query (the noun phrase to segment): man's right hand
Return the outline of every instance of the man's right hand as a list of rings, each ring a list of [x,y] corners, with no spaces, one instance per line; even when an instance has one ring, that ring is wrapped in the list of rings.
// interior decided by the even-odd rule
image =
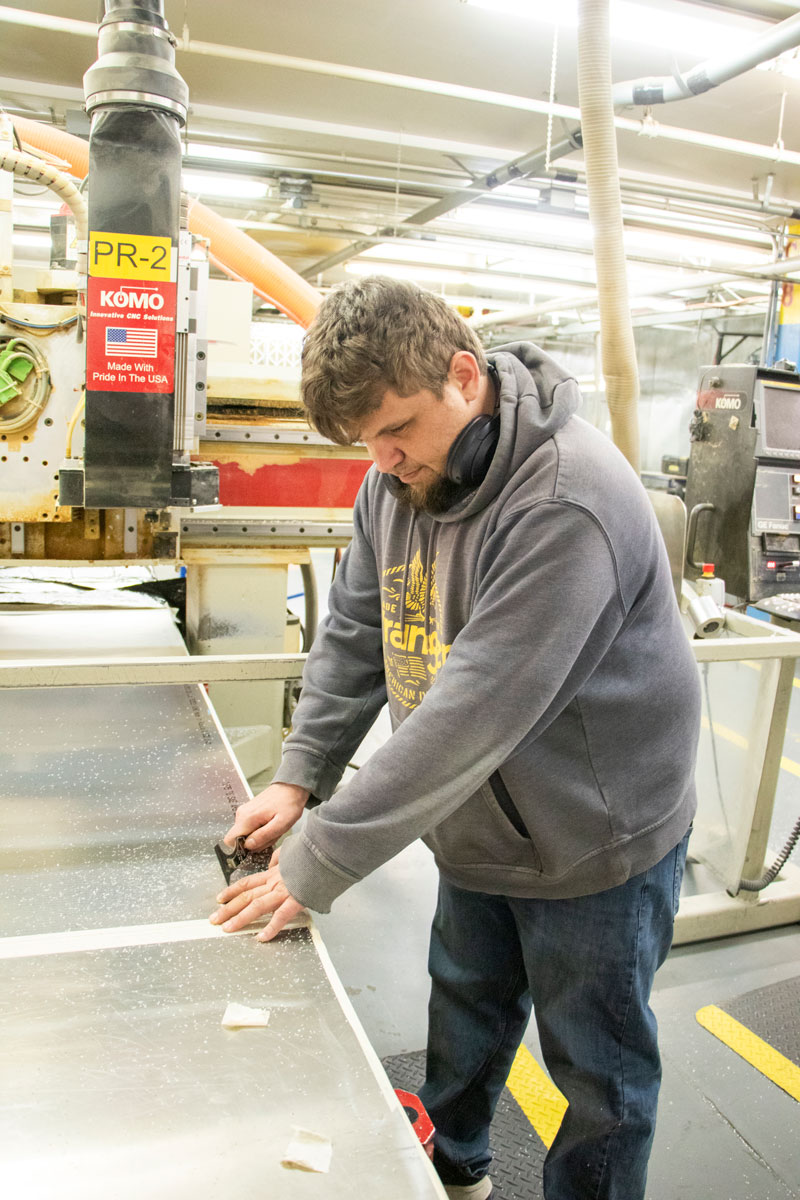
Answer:
[[[235,823],[224,836],[224,841],[229,845],[233,845],[238,837],[246,837],[245,848],[254,851],[261,851],[272,845],[300,818],[311,791],[295,785],[280,783],[273,783],[237,809]]]

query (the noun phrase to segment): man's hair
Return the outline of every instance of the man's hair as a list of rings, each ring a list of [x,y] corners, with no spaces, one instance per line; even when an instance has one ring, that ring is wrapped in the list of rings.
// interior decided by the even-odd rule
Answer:
[[[379,408],[389,388],[403,398],[426,388],[441,398],[453,355],[462,349],[473,353],[483,374],[487,373],[487,360],[475,332],[443,299],[414,285],[378,275],[341,285],[325,299],[307,333],[303,347],[301,393],[312,426],[335,443],[346,445],[357,439],[362,419]]]

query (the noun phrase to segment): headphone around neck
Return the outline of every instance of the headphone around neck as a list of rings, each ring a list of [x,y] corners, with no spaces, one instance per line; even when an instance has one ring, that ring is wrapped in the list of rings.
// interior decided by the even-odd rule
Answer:
[[[500,416],[498,412],[492,415],[481,414],[472,419],[457,436],[449,449],[445,470],[446,477],[456,484],[467,487],[477,486],[485,478],[498,443],[500,431]],[[488,366],[489,376],[499,393],[499,375],[494,364],[490,362]]]

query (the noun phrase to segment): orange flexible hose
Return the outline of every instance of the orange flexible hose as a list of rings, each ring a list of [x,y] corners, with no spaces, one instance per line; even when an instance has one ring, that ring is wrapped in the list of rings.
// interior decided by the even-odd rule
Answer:
[[[226,266],[253,285],[257,292],[275,304],[288,316],[303,327],[308,326],[321,302],[321,295],[316,289],[268,250],[224,218],[197,200],[189,200],[189,227],[193,233],[209,239],[211,253]]]
[[[15,115],[12,119],[20,141],[53,155],[71,165],[73,174],[81,179],[88,173],[89,161],[89,147],[87,142],[58,128]]]
[[[293,320],[305,328],[310,323],[322,299],[319,291],[263,246],[197,200],[193,200],[189,208],[189,229],[194,233],[209,240],[211,252],[221,265],[252,284],[257,293],[272,303]],[[89,146],[85,141],[53,126],[15,116],[13,120],[20,141],[57,157],[70,164],[74,175],[84,177],[89,170]]]

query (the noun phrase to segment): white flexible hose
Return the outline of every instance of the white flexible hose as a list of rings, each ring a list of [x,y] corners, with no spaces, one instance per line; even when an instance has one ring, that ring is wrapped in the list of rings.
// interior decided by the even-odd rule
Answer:
[[[11,147],[0,147],[0,168],[10,171],[16,176],[30,182],[44,184],[58,195],[70,208],[75,216],[77,236],[80,242],[88,239],[88,212],[86,201],[72,180],[56,168],[36,157]]]
[[[614,442],[638,473],[640,450],[637,406],[639,386],[634,339],[629,306],[610,63],[609,0],[579,0],[578,58],[581,123],[597,279],[601,335],[602,364]]]

